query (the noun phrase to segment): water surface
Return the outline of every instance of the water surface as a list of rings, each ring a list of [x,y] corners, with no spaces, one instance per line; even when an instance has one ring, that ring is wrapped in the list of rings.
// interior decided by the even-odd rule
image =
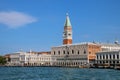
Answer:
[[[120,72],[119,70],[107,69],[88,69],[72,68],[67,68],[51,67],[0,67],[0,80],[120,80]]]

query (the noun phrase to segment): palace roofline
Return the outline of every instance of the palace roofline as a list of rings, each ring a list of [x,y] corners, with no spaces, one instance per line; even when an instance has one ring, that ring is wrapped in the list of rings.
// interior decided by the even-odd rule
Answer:
[[[95,42],[83,42],[79,43],[69,44],[57,46],[54,47],[59,47],[68,46],[81,45],[86,45],[84,44],[89,45],[95,45],[104,46],[102,45],[107,46],[116,46],[120,47],[120,44],[111,43],[107,43]]]

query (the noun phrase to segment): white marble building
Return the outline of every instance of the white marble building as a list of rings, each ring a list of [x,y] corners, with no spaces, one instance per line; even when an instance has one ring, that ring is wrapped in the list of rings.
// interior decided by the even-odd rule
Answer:
[[[58,66],[76,66],[77,65],[78,66],[83,64],[87,64],[88,62],[86,49],[88,49],[84,46],[86,45],[81,46],[77,45],[62,45],[64,46],[53,47],[51,52],[53,56],[54,60],[55,58],[55,63],[54,61],[53,65]],[[82,49],[83,48],[85,49]]]
[[[14,65],[18,66],[24,64],[25,60],[25,57],[21,56],[26,53],[25,52],[14,52],[16,53],[11,53],[10,56],[10,65],[14,66]]]
[[[52,58],[50,52],[15,52],[17,53],[13,53],[10,55],[11,63],[10,61],[11,64],[9,65],[16,66],[45,66],[50,65],[51,66],[52,65],[51,61],[52,63]]]
[[[54,47],[52,47],[52,49],[51,53],[54,59],[56,60],[53,64],[53,65],[58,66],[72,66],[70,67],[75,66],[77,66],[88,65],[91,61],[95,59],[95,53],[101,50],[99,45],[97,45],[93,43],[82,43],[78,44],[73,44],[65,45]]]
[[[50,52],[39,52],[35,53],[37,52],[33,52],[28,54],[30,55],[27,57],[29,61],[28,61],[26,65],[37,66],[51,66],[52,65],[51,61],[52,63],[52,58]]]
[[[120,64],[120,51],[106,51],[104,52],[98,52],[96,55],[96,63],[99,65],[106,64],[113,65]]]

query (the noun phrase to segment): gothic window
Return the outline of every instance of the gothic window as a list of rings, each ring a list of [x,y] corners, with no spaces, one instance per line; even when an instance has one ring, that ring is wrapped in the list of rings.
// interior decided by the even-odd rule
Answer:
[[[115,55],[113,55],[113,59],[115,59]]]
[[[54,50],[54,54],[55,56],[55,52]]]
[[[115,64],[115,61],[113,61],[113,64]]]
[[[65,51],[63,51],[63,54],[65,54]]]
[[[86,50],[84,50],[84,54],[86,54]]]
[[[58,51],[59,56],[60,55],[60,51]]]
[[[117,53],[117,59],[119,59],[119,55]]]
[[[108,61],[105,62],[108,63]]]
[[[110,58],[111,60],[111,56],[110,54]]]
[[[106,59],[108,59],[108,55],[106,55]]]
[[[66,53],[69,55],[69,52]]]
[[[72,54],[74,54],[74,50],[72,50]]]
[[[79,55],[79,50],[78,53]]]
[[[119,63],[119,61],[116,62]]]

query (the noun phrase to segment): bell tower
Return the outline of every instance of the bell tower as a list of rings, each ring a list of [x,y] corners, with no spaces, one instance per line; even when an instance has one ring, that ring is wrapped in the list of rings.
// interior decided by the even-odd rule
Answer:
[[[66,18],[64,26],[63,39],[63,45],[68,44],[72,44],[72,28],[71,24],[68,13],[66,14]]]

